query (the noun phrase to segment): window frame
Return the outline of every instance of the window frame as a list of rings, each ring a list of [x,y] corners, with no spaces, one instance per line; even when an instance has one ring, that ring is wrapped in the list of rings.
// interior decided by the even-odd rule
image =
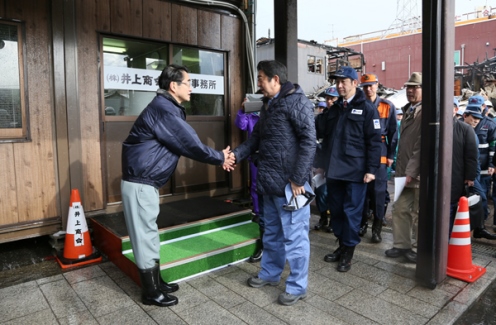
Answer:
[[[324,65],[325,58],[324,58],[320,56],[311,54],[307,54],[307,73],[315,75],[323,75],[324,73],[323,65]],[[313,58],[313,62],[311,64],[311,62],[312,57]],[[316,67],[320,66],[320,70]],[[312,67],[313,71],[311,69]]]
[[[18,54],[19,78],[19,91],[21,115],[22,127],[18,128],[0,128],[0,143],[21,142],[30,141],[29,115],[28,102],[28,88],[27,75],[26,52],[25,22],[13,21],[0,19],[0,24],[16,26],[18,31],[17,36],[18,40],[17,44]]]
[[[160,43],[168,47],[168,55],[165,61],[169,64],[174,63],[174,48],[188,48],[193,50],[204,51],[220,54],[222,56],[223,64],[223,74],[218,76],[224,78],[223,87],[221,88],[223,92],[222,111],[223,115],[213,115],[191,114],[188,110],[190,109],[191,101],[183,104],[187,111],[187,118],[189,121],[192,116],[216,120],[221,119],[226,119],[227,109],[228,105],[227,101],[228,93],[228,85],[226,84],[228,67],[227,56],[227,52],[222,50],[207,48],[184,44],[180,44],[172,42],[153,39],[140,38],[102,33],[99,36],[99,43],[101,54],[101,60],[104,62],[104,39],[113,39],[123,41]],[[104,121],[135,121],[139,115],[105,115],[105,98],[104,96],[106,89],[102,81],[102,91],[101,102],[102,116]],[[102,64],[101,71],[101,80],[104,81],[105,69],[104,64]],[[190,75],[195,74],[190,71]],[[192,96],[197,94],[193,93]]]

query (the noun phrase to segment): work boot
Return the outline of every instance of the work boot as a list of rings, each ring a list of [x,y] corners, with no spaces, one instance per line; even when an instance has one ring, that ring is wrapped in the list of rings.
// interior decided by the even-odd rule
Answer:
[[[260,234],[260,237],[258,241],[257,239],[257,249],[253,255],[251,256],[250,257],[248,261],[250,263],[255,263],[260,261],[262,257],[263,253],[263,238],[264,230],[260,228],[259,230]]]
[[[327,233],[333,233],[333,229],[331,225],[331,221],[329,221],[329,224],[327,228],[325,229]]]
[[[157,265],[153,267],[148,269],[139,269],[139,273],[140,277],[142,294],[141,296],[143,304],[148,305],[154,305],[162,307],[167,307],[175,305],[178,303],[178,298],[172,295],[168,295],[168,294],[161,291],[159,283],[158,272],[159,266]]]
[[[323,211],[325,212],[321,212],[320,217],[319,223],[316,225],[314,227],[315,230],[323,230],[327,228],[328,222],[328,218],[327,211]]]
[[[343,246],[345,247],[343,252],[341,255],[338,266],[337,267],[337,271],[342,272],[346,272],[350,270],[351,268],[351,262],[354,254],[355,246]]]
[[[383,223],[382,225],[382,220],[377,219],[379,218],[374,218],[373,224],[372,227],[372,233],[371,242],[374,243],[380,243],[382,240],[381,234]]]
[[[493,234],[483,227],[481,228],[475,228],[473,231],[473,237],[476,238],[483,238],[491,240],[495,240],[496,238],[496,234]]]
[[[363,220],[358,233],[360,237],[362,237],[366,234],[368,226],[368,222],[367,221],[363,222]]]
[[[332,253],[325,255],[324,260],[326,262],[335,262],[340,260],[341,255],[343,252],[345,248],[345,246],[341,244],[339,244],[338,248]]]
[[[156,260],[156,264],[157,266],[156,270],[157,274],[156,275],[159,281],[159,288],[162,292],[166,293],[170,293],[175,292],[179,290],[179,285],[175,283],[168,283],[163,280],[161,276],[159,260]]]

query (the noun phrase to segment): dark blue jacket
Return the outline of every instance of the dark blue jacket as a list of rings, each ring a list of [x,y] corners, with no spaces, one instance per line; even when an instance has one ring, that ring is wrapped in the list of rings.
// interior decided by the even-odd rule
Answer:
[[[296,184],[302,186],[311,179],[311,169],[315,152],[316,140],[313,104],[308,100],[300,87],[289,82],[282,85],[278,96],[271,100],[269,105],[267,97],[263,99],[265,104],[262,108],[259,121],[255,126],[251,137],[233,151],[238,162],[259,150],[257,190],[259,194],[266,195],[284,196],[284,189],[290,180]]]
[[[145,184],[153,186],[157,189],[165,185],[175,170],[180,156],[184,156],[198,161],[215,165],[221,165],[224,160],[224,152],[214,150],[202,143],[195,131],[186,121],[186,115],[183,107],[179,104],[166,92],[162,91],[147,105],[135,122],[128,136],[122,146],[122,179],[126,181]]]
[[[343,106],[343,97],[339,98],[329,110],[325,119],[325,133],[322,145],[322,149],[319,153],[316,165],[326,171],[326,177],[330,179],[357,182],[362,182],[366,173],[375,174],[380,165],[382,143],[381,138],[381,127],[378,112],[374,105],[370,101],[366,99],[365,95],[361,89],[357,88],[356,93],[352,100],[345,109]]]
[[[479,159],[481,170],[481,175],[488,175],[488,167],[494,168],[493,162],[493,158],[495,150],[494,142],[496,139],[496,123],[491,119],[485,116],[480,121],[476,127],[475,132],[478,138],[479,142]]]

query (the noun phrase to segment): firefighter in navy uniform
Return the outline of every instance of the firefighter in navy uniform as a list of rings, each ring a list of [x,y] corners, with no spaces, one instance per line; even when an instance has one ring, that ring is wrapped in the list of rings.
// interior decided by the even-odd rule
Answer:
[[[372,211],[374,217],[372,227],[372,234],[371,241],[379,244],[382,240],[381,234],[383,222],[387,205],[386,201],[387,183],[387,167],[392,165],[396,149],[393,145],[393,139],[397,130],[396,109],[393,103],[377,96],[378,80],[377,76],[373,74],[364,74],[361,78],[361,82],[360,87],[362,87],[365,95],[369,101],[371,101],[378,111],[381,129],[381,139],[382,141],[380,166],[375,175],[375,180],[369,183],[367,187],[367,195],[362,216],[362,221],[359,233],[360,237],[366,234],[368,223],[369,211]]]
[[[331,77],[336,79],[336,86],[340,97],[329,110],[326,119],[322,149],[318,154],[316,165],[326,171],[326,179],[332,227],[339,242],[339,247],[332,253],[326,255],[324,259],[327,263],[339,261],[337,269],[340,272],[346,272],[350,270],[355,247],[360,241],[358,233],[362,216],[367,184],[375,179],[375,174],[380,165],[381,143],[380,123],[377,110],[367,98],[362,90],[357,88],[358,82],[358,75],[353,68],[345,66],[338,69]]]

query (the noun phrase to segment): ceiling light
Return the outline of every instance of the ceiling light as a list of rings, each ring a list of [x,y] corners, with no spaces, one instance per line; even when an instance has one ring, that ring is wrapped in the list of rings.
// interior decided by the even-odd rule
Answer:
[[[121,54],[126,52],[126,48],[110,46],[103,46],[104,53],[105,52],[117,53]]]

